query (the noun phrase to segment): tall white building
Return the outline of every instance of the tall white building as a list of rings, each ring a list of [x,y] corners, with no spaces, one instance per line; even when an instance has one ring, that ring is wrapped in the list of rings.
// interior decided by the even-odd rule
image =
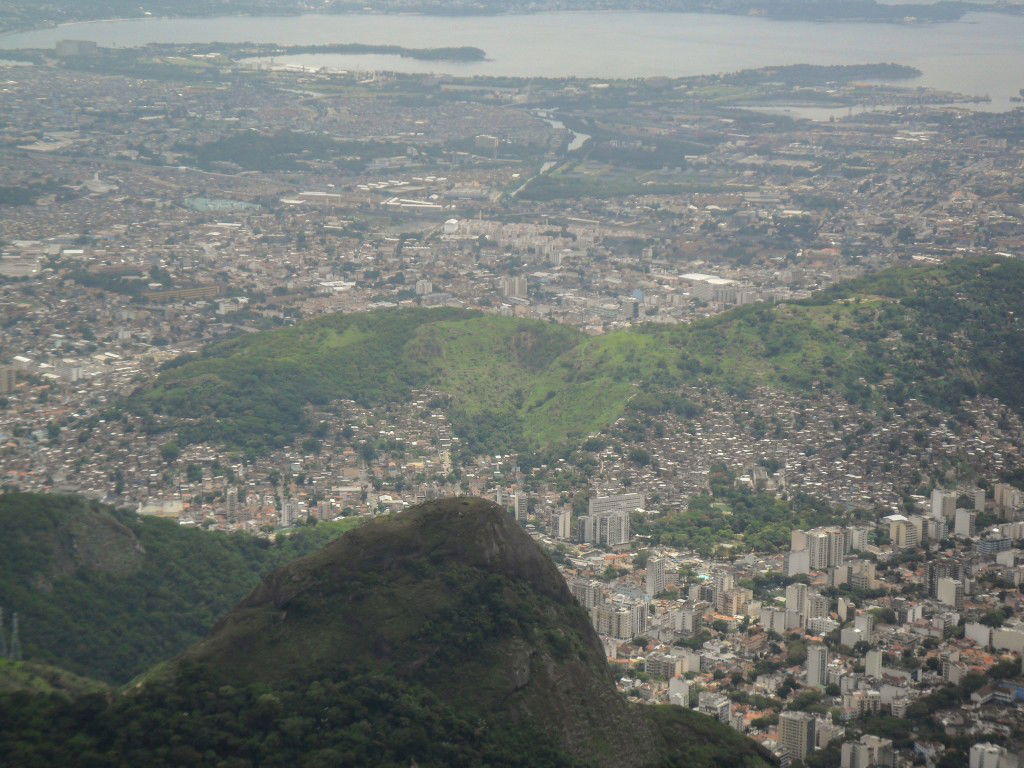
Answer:
[[[715,572],[713,579],[713,585],[714,593],[716,598],[720,595],[734,588],[735,584],[735,579],[734,574],[730,571],[722,569]]]
[[[846,551],[846,538],[844,529],[835,527],[819,528],[807,532],[807,546],[809,553],[809,564],[812,570],[825,570],[841,563]]]
[[[975,535],[976,521],[977,514],[974,510],[959,509],[955,511],[955,517],[954,532],[956,536],[966,538],[971,537]]]
[[[847,551],[863,551],[867,549],[869,536],[871,529],[866,526],[850,526],[846,528],[847,547]]]
[[[524,300],[528,297],[527,277],[501,277],[501,290],[504,297]]]
[[[931,491],[931,516],[935,518],[950,520],[952,519],[956,508],[957,495],[955,491],[946,491],[936,488]]]
[[[969,768],[1017,768],[1018,762],[1015,756],[1011,756],[1005,748],[994,744],[982,742],[972,745],[969,755]]]
[[[519,493],[508,496],[510,511],[514,519],[521,524],[525,525],[528,517],[528,499],[527,494]]]
[[[230,486],[226,492],[226,500],[225,509],[227,521],[231,523],[237,522],[239,518],[240,506],[238,498],[238,490],[236,486]]]
[[[796,711],[785,711],[779,714],[779,745],[786,755],[792,760],[805,761],[808,755],[813,751],[815,742],[815,718],[808,713]]]
[[[563,509],[553,513],[553,533],[556,538],[567,540],[572,538],[571,514],[571,510],[567,509]]]
[[[823,644],[812,644],[807,647],[807,658],[806,662],[807,674],[807,686],[823,688],[828,684],[828,648]]]
[[[795,530],[791,532],[791,550],[786,562],[787,574],[791,576],[815,570],[826,570],[841,564],[850,547],[846,529],[834,527],[817,528],[807,531]],[[863,544],[866,546],[866,532]]]
[[[612,511],[618,511],[633,512],[643,508],[645,501],[643,494],[635,492],[621,494],[591,497],[588,502],[588,514],[592,515]]]
[[[617,495],[589,498],[588,515],[579,518],[583,542],[614,546],[628,543],[631,538],[630,514],[644,506],[644,496],[639,493],[629,493]]]
[[[1003,511],[1017,508],[1024,504],[1024,492],[1006,483],[998,483],[994,485],[994,501],[996,506]]]
[[[786,608],[786,613],[796,617],[795,621],[798,626],[806,627],[810,619],[828,617],[830,604],[828,598],[804,584],[798,582],[788,585],[785,592]]]
[[[955,608],[959,610],[963,608],[964,598],[964,589],[963,582],[957,579],[944,577],[938,579],[937,588],[937,597],[940,602]]]
[[[873,613],[862,612],[855,616],[854,621],[854,627],[862,632],[865,640],[870,642],[873,637],[876,619]]]
[[[891,768],[894,764],[894,755],[893,744],[891,740],[872,735],[865,734],[856,742],[845,742],[841,748],[841,768]]]
[[[649,597],[653,597],[658,594],[665,591],[667,584],[667,577],[666,560],[662,558],[649,558],[647,565],[645,579],[645,586],[646,592]]]
[[[631,538],[631,528],[629,512],[622,512],[610,511],[579,517],[583,542],[611,546],[627,544]]]
[[[976,488],[973,492],[973,502],[975,511],[981,512],[985,511],[986,497],[986,491],[982,488]]]
[[[582,607],[588,610],[600,604],[604,598],[601,582],[594,580],[590,580],[579,578],[573,578],[568,584],[571,593],[576,599]]]
[[[786,611],[804,615],[806,606],[808,590],[808,585],[797,582],[787,586],[785,592]]]
[[[807,620],[818,618],[827,617],[829,613],[830,602],[828,598],[815,591],[810,591],[807,596],[804,613]]]
[[[883,661],[883,652],[878,649],[871,649],[867,651],[865,658],[865,675],[871,678],[879,679],[882,675]]]
[[[889,526],[889,532],[892,548],[901,550],[915,547],[921,544],[923,529],[923,518],[919,516],[907,516],[896,514],[882,518]]]
[[[703,625],[703,612],[696,607],[690,606],[682,609],[675,614],[675,622],[674,627],[676,632],[684,635],[691,636],[700,632]]]
[[[728,723],[731,706],[730,701],[724,694],[717,693],[709,691],[701,691],[698,696],[698,710],[702,713],[715,718],[724,723]]]
[[[631,640],[647,631],[647,606],[642,603],[629,604],[615,603],[606,603],[594,606],[591,610],[591,618],[595,631],[599,634],[623,640]]]

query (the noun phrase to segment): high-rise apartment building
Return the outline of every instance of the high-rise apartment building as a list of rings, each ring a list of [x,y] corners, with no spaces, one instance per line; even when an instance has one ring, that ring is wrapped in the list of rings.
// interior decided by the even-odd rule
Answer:
[[[869,536],[871,529],[865,526],[850,526],[846,528],[846,547],[847,551],[863,551],[867,549]]]
[[[957,496],[956,491],[945,491],[937,488],[932,490],[931,495],[931,517],[949,520],[952,519],[956,508]]]
[[[230,486],[226,492],[226,500],[225,509],[227,521],[230,523],[238,522],[240,515],[240,506],[238,496],[238,489],[234,486]]]
[[[644,495],[637,493],[590,498],[588,506],[588,515],[579,518],[581,538],[583,542],[612,546],[627,544],[631,538],[630,514],[644,505]]]
[[[551,523],[550,527],[553,536],[559,539],[568,540],[572,538],[572,527],[571,522],[572,518],[570,509],[562,509],[552,513]]]
[[[815,720],[813,716],[805,712],[793,711],[785,711],[779,714],[779,743],[781,748],[791,760],[805,761],[808,755],[813,751],[815,742]]]
[[[576,599],[582,607],[588,610],[601,603],[604,598],[601,582],[594,580],[590,580],[578,578],[573,578],[568,584],[571,593]]]
[[[1010,768],[1017,765],[1017,760],[1004,747],[990,743],[983,742],[972,745],[969,755],[969,768]]]
[[[631,604],[613,603],[595,605],[590,612],[593,627],[598,634],[608,636],[616,639],[627,640],[632,639],[646,632],[647,626],[647,606],[642,603]]]
[[[747,588],[735,587],[724,592],[720,598],[716,598],[718,611],[726,615],[733,616],[741,615],[745,613],[748,606],[753,599],[753,591]]]
[[[643,494],[635,492],[621,494],[591,497],[588,502],[588,514],[592,515],[612,511],[623,511],[631,513],[644,507],[645,500]]]
[[[812,591],[808,593],[805,605],[805,618],[808,620],[815,618],[827,617],[829,613],[830,603],[829,599],[816,591]]]
[[[631,535],[630,518],[628,512],[605,512],[586,516],[579,518],[582,542],[610,546],[616,546],[626,544],[630,541]]]
[[[687,636],[691,636],[700,632],[703,626],[703,611],[691,606],[685,607],[675,615],[675,631]]]
[[[954,534],[959,537],[968,538],[973,537],[976,532],[976,522],[977,514],[974,510],[958,509],[955,513],[955,517]]]
[[[943,578],[958,579],[962,579],[964,572],[961,563],[955,560],[943,557],[945,558],[929,560],[926,567],[928,595],[934,598],[938,598],[938,586],[939,580]]]
[[[922,540],[923,524],[923,518],[919,516],[907,516],[896,514],[883,518],[884,522],[888,523],[890,539],[893,548],[902,550],[919,546]]]
[[[648,596],[653,597],[658,594],[665,591],[667,584],[667,561],[662,558],[649,558],[647,565],[645,579],[645,589]]]
[[[841,748],[841,768],[891,768],[894,764],[894,755],[893,744],[891,740],[873,735],[865,734],[857,742],[845,742]]]
[[[883,652],[878,649],[871,649],[867,651],[865,658],[865,674],[870,678],[881,678],[883,665]]]
[[[828,683],[828,648],[823,644],[810,644],[807,649],[807,658],[806,662],[807,678],[807,686],[814,687],[824,688]]]
[[[1024,492],[1006,483],[996,483],[993,488],[994,492],[994,501],[997,508],[1003,511],[1015,509],[1024,504]]]
[[[725,612],[727,595],[735,586],[735,579],[734,574],[730,571],[722,569],[716,572],[713,577],[712,582],[712,598],[715,609],[721,612]]]
[[[528,517],[528,498],[526,494],[522,493],[518,493],[508,496],[509,506],[509,510],[515,520],[522,525],[526,524]]]
[[[964,598],[964,584],[959,580],[945,577],[938,580],[937,589],[937,597],[939,601],[958,610],[963,608]]]
[[[795,530],[791,532],[791,548],[786,565],[788,575],[795,575],[813,570],[825,570],[840,565],[850,548],[850,540],[847,535],[847,530],[839,527],[816,528],[808,531]],[[861,543],[866,547],[866,532]]]
[[[785,603],[787,612],[793,612],[802,615],[804,614],[809,587],[805,584],[797,582],[787,586],[785,592]]]
[[[16,369],[12,366],[0,366],[0,395],[8,394],[14,391],[16,381]]]
[[[500,282],[502,295],[507,298],[525,300],[528,294],[527,277],[502,277]]]
[[[973,492],[973,504],[975,511],[981,512],[985,511],[986,499],[986,491],[982,488],[976,488]]]

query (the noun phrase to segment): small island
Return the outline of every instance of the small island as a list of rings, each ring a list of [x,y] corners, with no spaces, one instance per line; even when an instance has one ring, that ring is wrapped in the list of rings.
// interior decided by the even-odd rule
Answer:
[[[179,50],[187,47],[190,54],[205,53],[220,53],[233,59],[258,58],[311,54],[370,55],[390,55],[426,61],[478,62],[486,59],[485,51],[476,47],[407,48],[395,45],[381,45],[354,43],[344,43],[313,45],[289,45],[242,43],[215,43],[195,46],[173,46]]]

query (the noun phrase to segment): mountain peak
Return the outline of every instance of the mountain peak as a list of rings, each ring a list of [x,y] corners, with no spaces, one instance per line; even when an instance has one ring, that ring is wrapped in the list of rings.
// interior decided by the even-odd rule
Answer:
[[[540,547],[500,507],[482,499],[457,498],[429,502],[353,530],[320,550],[273,573],[212,631],[209,637],[174,661],[168,671],[197,670],[227,684],[291,684],[366,671],[430,690],[444,705],[486,721],[528,728],[550,735],[559,749],[589,765],[641,766],[662,764],[667,753],[686,744],[691,713],[683,713],[683,723],[629,703],[616,691],[599,641],[584,610],[573,600],[560,573]],[[699,718],[714,736],[701,736],[701,744],[721,742],[724,765],[761,765],[763,756],[752,743],[705,718]]]

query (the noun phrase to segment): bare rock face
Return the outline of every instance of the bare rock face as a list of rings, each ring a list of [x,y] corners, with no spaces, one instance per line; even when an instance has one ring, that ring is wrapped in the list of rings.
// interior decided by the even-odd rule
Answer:
[[[48,565],[32,576],[32,584],[38,591],[52,593],[54,581],[82,572],[94,571],[122,578],[134,573],[142,567],[145,556],[145,549],[131,530],[109,514],[85,507],[82,513],[71,517],[64,523],[36,532],[24,542],[25,547],[36,546],[47,550]]]

